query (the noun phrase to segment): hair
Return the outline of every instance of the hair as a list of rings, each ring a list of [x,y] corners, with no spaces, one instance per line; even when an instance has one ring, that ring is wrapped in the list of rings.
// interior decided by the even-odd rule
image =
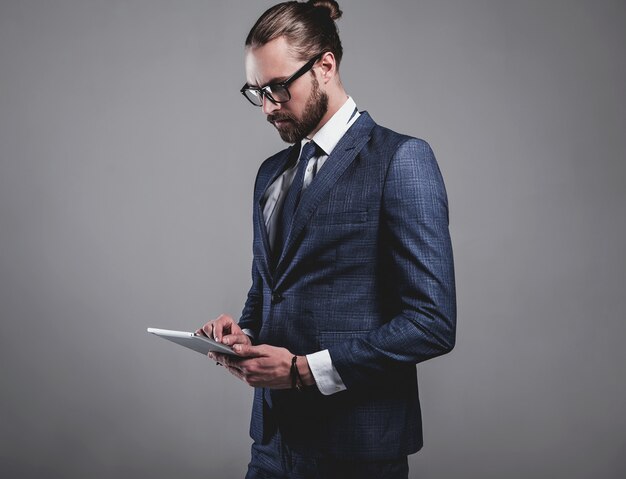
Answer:
[[[288,42],[290,49],[298,60],[310,60],[313,56],[325,52],[332,52],[338,66],[342,58],[343,50],[335,21],[339,19],[343,14],[335,0],[310,0],[306,2],[290,1],[275,5],[264,12],[249,32],[245,42],[246,47],[260,47],[277,38],[284,37]]]

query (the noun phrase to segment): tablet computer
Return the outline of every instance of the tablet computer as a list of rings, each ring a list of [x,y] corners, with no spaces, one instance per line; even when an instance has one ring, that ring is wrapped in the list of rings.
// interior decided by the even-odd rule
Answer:
[[[180,345],[184,346],[195,351],[207,355],[210,351],[219,353],[237,356],[230,346],[219,343],[208,337],[199,335],[195,333],[189,332],[151,328],[147,328],[147,332],[151,333]]]

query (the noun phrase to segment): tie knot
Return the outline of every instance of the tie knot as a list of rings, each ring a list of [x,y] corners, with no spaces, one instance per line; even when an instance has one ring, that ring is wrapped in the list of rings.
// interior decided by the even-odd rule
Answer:
[[[317,144],[313,141],[312,140],[307,143],[306,143],[302,149],[302,152],[300,156],[300,161],[304,161],[307,162],[313,157],[314,157],[317,150]]]

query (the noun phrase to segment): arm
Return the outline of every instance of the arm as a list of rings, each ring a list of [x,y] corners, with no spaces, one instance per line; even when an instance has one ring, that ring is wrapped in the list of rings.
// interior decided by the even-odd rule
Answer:
[[[248,292],[246,301],[238,324],[241,329],[254,339],[257,335],[259,330],[263,297],[262,286],[262,279],[253,260],[252,265],[252,284]]]
[[[253,260],[252,265],[252,284],[248,292],[246,300],[239,323],[235,322],[233,318],[224,314],[220,315],[217,319],[209,321],[201,328],[196,331],[197,334],[203,334],[216,340],[228,345],[233,346],[237,344],[250,345],[258,333],[260,323],[263,294],[262,293],[262,279]],[[219,360],[222,358],[216,358],[210,354],[208,355],[214,359]]]
[[[253,261],[252,272],[252,285],[248,293],[246,302],[239,321],[236,325],[231,318],[222,316],[214,322],[209,322],[203,329],[210,332],[214,326],[216,331],[227,331],[221,341],[232,346],[239,355],[239,359],[215,353],[209,353],[210,358],[225,366],[231,374],[253,387],[264,387],[281,389],[291,388],[292,384],[291,375],[291,361],[294,355],[288,349],[263,344],[255,346],[251,345],[259,331],[263,296],[262,291],[262,279]],[[315,383],[307,358],[303,356],[298,356],[296,364],[304,385],[309,386]],[[230,320],[229,329],[221,329],[221,322],[225,319]]]
[[[253,347],[251,343],[258,336],[261,326],[263,302],[263,280],[259,272],[254,259],[252,265],[252,284],[248,292],[247,297],[239,322],[235,324],[231,317],[224,317],[228,323],[229,329],[220,329],[223,316],[214,322],[210,322],[202,329],[210,331],[226,331],[221,339],[224,343],[232,345],[234,350],[239,354],[239,358],[210,353],[209,357],[226,367],[230,373],[252,386],[275,388],[282,389],[291,387],[291,363],[294,355],[286,349],[263,344]],[[304,385],[311,385],[315,382],[309,368],[307,359],[303,356],[297,356],[296,365]],[[255,183],[255,198],[261,193],[257,191],[259,176]]]
[[[382,250],[388,270],[381,283],[392,282],[393,301],[400,304],[399,313],[388,322],[364,336],[346,341],[307,357],[314,375],[309,376],[308,362],[299,357],[299,369],[307,374],[306,384],[311,384],[322,376],[329,387],[319,388],[325,395],[354,387],[375,384],[393,368],[403,364],[414,364],[449,352],[454,347],[456,315],[454,276],[452,252],[448,229],[448,207],[443,181],[433,154],[428,144],[420,140],[411,139],[401,145],[395,153],[390,163],[385,181],[382,208]],[[236,347],[240,355],[250,359],[236,362],[223,357],[231,372],[251,385],[269,387],[288,387],[287,359],[293,356],[285,349],[266,345]],[[311,362],[312,356],[317,356],[315,363]]]
[[[252,284],[248,292],[246,301],[239,322],[235,322],[233,318],[224,314],[220,315],[217,319],[209,321],[202,327],[195,332],[198,334],[203,334],[223,343],[232,346],[236,344],[250,345],[259,330],[263,297],[262,290],[262,280],[253,258],[251,271],[252,275]],[[255,181],[255,192],[257,187],[258,175]]]
[[[203,334],[216,340],[228,345],[245,344],[249,345],[256,335],[258,331],[258,325],[261,312],[262,301],[261,278],[253,262],[252,271],[252,285],[248,293],[246,302],[239,323],[236,323],[232,317],[224,314],[220,315],[217,319],[209,321],[201,328],[196,331],[197,334]]]
[[[449,352],[454,347],[456,316],[455,291],[452,250],[448,229],[448,211],[446,194],[442,178],[432,151],[425,141],[410,139],[399,146],[390,163],[384,185],[381,226],[381,241],[388,273],[384,280],[392,282],[394,294],[400,306],[398,314],[385,324],[361,337],[342,342],[329,349],[333,364],[348,388],[374,382],[389,369],[400,363],[417,363]]]

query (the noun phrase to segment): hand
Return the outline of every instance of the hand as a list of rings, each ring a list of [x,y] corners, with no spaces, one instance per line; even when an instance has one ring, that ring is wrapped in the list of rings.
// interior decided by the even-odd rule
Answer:
[[[232,346],[236,344],[247,345],[251,345],[251,340],[241,329],[231,316],[223,314],[216,319],[208,322],[201,328],[196,331],[196,334],[205,336],[227,345]]]
[[[233,347],[238,357],[209,352],[209,356],[225,366],[232,374],[253,387],[264,387],[276,389],[287,389],[292,387],[291,370],[291,362],[294,355],[288,349],[266,345],[257,346],[238,344]],[[313,385],[315,381],[310,370],[305,356],[298,356],[296,363],[304,385]]]

